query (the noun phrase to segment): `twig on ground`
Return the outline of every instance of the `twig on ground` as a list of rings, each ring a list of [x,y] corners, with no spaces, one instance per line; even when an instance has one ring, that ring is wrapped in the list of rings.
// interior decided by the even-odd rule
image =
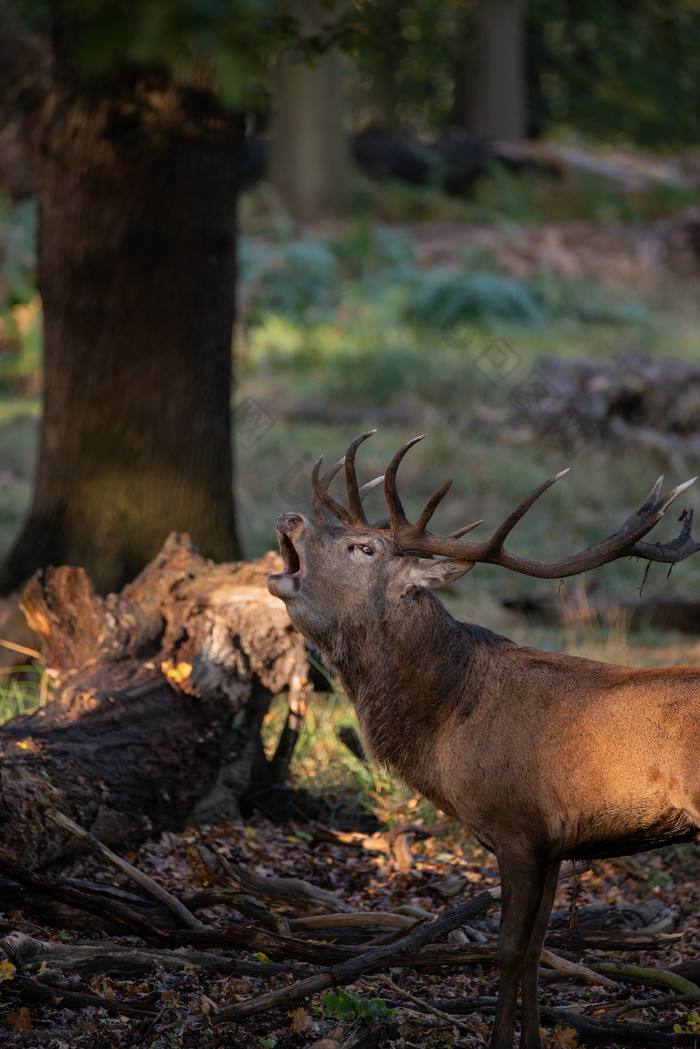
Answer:
[[[580,964],[572,962],[551,951],[544,949],[541,956],[542,962],[559,972],[582,980],[589,983],[612,988],[618,986],[617,982],[607,976],[601,974],[595,970]]]
[[[611,1004],[611,1009],[606,1015],[606,1020],[614,1020],[625,1013],[642,1009],[646,1010],[663,1007],[667,1005],[694,1004],[700,1000],[700,995],[696,994],[688,995],[678,995],[672,994],[653,999],[628,1000],[620,1005]],[[593,1003],[589,1006],[601,1008],[604,1003]]]
[[[106,859],[176,914],[185,926],[194,929],[202,929],[206,926],[198,919],[175,897],[147,875],[113,852],[93,835],[58,810],[47,810],[47,815],[58,825],[85,843],[96,853]]]
[[[73,1009],[95,1008],[102,1009],[110,1015],[123,1015],[137,1017],[149,1017],[154,1015],[150,998],[146,1000],[121,1000],[114,998],[109,998],[59,987],[44,980],[18,974],[3,983],[3,995],[16,997],[23,1001],[30,1001],[57,1006],[61,1005]]]
[[[288,1008],[292,1005],[331,986],[343,986],[352,982],[366,972],[394,964],[410,952],[437,940],[486,911],[495,900],[491,891],[483,891],[478,896],[447,912],[431,922],[424,923],[395,943],[370,950],[357,957],[333,966],[326,971],[287,987],[224,1008],[212,1017],[216,1025],[233,1022],[277,1008]]]
[[[397,929],[405,929],[414,925],[419,921],[429,920],[429,915],[421,918],[385,911],[359,911],[351,913],[318,915],[289,919],[289,925],[292,932],[305,929],[320,930],[332,928],[352,928],[383,927]]]
[[[20,972],[40,971],[45,966],[86,976],[103,974],[132,976],[159,967],[166,971],[176,972],[182,970],[184,964],[198,971],[209,973],[235,973],[239,975],[272,976],[288,970],[288,966],[242,959],[233,959],[221,953],[190,951],[186,954],[172,950],[156,950],[130,945],[126,946],[104,941],[97,945],[58,943],[40,940],[19,931],[13,931],[0,940],[0,960],[3,951]]]
[[[71,906],[108,920],[124,929],[130,934],[141,936],[146,942],[166,946],[169,942],[169,934],[156,926],[130,908],[123,904],[103,896],[96,896],[70,884],[66,880],[47,874],[40,874],[31,870],[22,864],[10,853],[0,847],[0,869],[11,879],[19,884]]]
[[[471,1024],[452,1016],[441,1010],[429,1005],[403,988],[399,987],[392,979],[385,974],[381,974],[380,978],[382,982],[398,995],[430,1013],[445,1020],[450,1024],[472,1035],[480,1035],[476,1028]]]
[[[603,1046],[611,1043],[628,1047],[646,1047],[646,1049],[662,1049],[667,1046],[679,1047],[688,1046],[697,1049],[698,1035],[664,1030],[652,1025],[609,1024],[605,1026],[578,1013],[558,1008],[540,1006],[540,1013],[554,1024],[571,1027],[576,1031],[578,1039],[588,1046]]]
[[[303,904],[321,908],[333,912],[351,912],[355,910],[334,894],[301,879],[260,875],[251,871],[242,864],[230,861],[202,844],[187,848],[187,858],[194,872],[218,885],[232,883],[255,896],[274,901],[286,900],[299,906]]]

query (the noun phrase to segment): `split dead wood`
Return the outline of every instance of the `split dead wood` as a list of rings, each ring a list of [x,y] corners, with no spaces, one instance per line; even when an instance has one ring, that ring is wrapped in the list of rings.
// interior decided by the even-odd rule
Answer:
[[[667,1046],[672,1047],[681,1047],[688,1046],[697,1049],[698,1035],[694,1034],[671,1031],[658,1025],[633,1025],[626,1023],[600,1023],[579,1013],[559,1008],[540,1006],[541,1017],[548,1019],[552,1024],[573,1028],[579,1041],[583,1044],[593,1046],[605,1046],[610,1044],[628,1047],[647,1047],[647,1049],[662,1049]]]
[[[66,880],[53,875],[37,873],[19,862],[14,855],[5,849],[0,848],[0,871],[15,882],[32,890],[94,915],[109,923],[111,923],[130,935],[138,935],[148,943],[169,947],[167,931],[158,928],[147,919],[123,903],[105,896],[99,896],[76,887]]]
[[[381,851],[392,855],[398,867],[402,872],[406,872],[414,867],[414,859],[411,847],[416,839],[449,834],[453,825],[443,823],[431,825],[414,823],[371,834],[337,831],[317,824],[310,831],[317,840],[344,844],[372,851]]]
[[[675,972],[660,968],[653,968],[611,963],[602,963],[595,966],[595,970],[603,974],[616,976],[621,979],[655,983],[670,987],[679,994],[700,996],[700,986],[694,983]]]
[[[234,889],[212,886],[182,893],[182,902],[193,911],[214,906],[223,906],[237,911],[268,929],[285,934],[289,933],[289,924],[286,918],[274,914],[270,911],[255,897],[248,893]]]
[[[370,1023],[364,1022],[353,1025],[349,1030],[342,1025],[312,1044],[308,1049],[380,1049],[380,1047],[393,1045],[399,1036],[399,1023],[395,1018],[374,1020]]]
[[[577,947],[605,951],[662,950],[683,937],[681,933],[668,934],[629,929],[604,929],[586,928],[576,930],[575,941]],[[547,935],[547,943],[559,949],[568,947],[571,937],[567,930],[550,930]]]
[[[553,1026],[568,1027],[575,1031],[579,1042],[584,1045],[597,1046],[606,1046],[610,1045],[630,1047],[637,1046],[649,1049],[661,1049],[666,1046],[691,1046],[697,1049],[697,1034],[678,1033],[669,1030],[667,1026],[650,1024],[638,1025],[619,1023],[602,1022],[564,1008],[540,1005],[541,1016]],[[496,997],[473,996],[468,998],[440,999],[426,1003],[450,1014],[467,1015],[477,1011],[488,1013],[495,1012]],[[636,1003],[640,1006],[653,1003]]]
[[[382,927],[402,930],[416,924],[416,918],[412,916],[394,912],[378,911],[358,911],[350,913],[327,915],[320,915],[290,919],[289,924],[291,932],[303,930],[312,930],[316,931],[340,928],[353,928]],[[428,920],[434,916],[426,914],[421,920]]]
[[[259,732],[273,696],[284,690],[292,693],[297,728],[308,689],[305,643],[288,619],[283,603],[267,593],[265,575],[279,568],[279,555],[271,554],[252,562],[216,565],[202,558],[186,536],[173,535],[143,572],[119,594],[99,596],[82,568],[49,568],[32,578],[21,602],[27,621],[42,641],[42,658],[53,685],[52,700],[33,715],[17,718],[0,729],[0,790],[3,846],[21,856],[28,867],[41,868],[79,848],[76,838],[67,839],[46,814],[49,807],[62,811],[110,847],[125,841],[133,842],[170,827],[238,817],[240,799],[255,787],[258,794],[278,783],[291,749],[289,731],[274,763],[268,762]]]
[[[347,845],[372,851],[390,852],[397,838],[403,835],[411,835],[417,839],[448,835],[453,829],[453,824],[444,823],[429,824],[412,823],[369,834],[354,831],[350,832],[342,831],[316,824],[310,826],[309,830],[315,840]]]
[[[616,981],[607,976],[603,975],[598,971],[581,964],[573,962],[545,948],[542,952],[541,959],[543,963],[553,969],[558,976],[563,975],[581,980],[595,985],[611,987],[617,987]]]
[[[657,1009],[669,1005],[694,1004],[698,1002],[700,996],[696,994],[690,995],[681,995],[671,994],[651,999],[647,998],[639,1000],[631,999],[619,1005],[615,1003],[610,1003],[610,1007],[605,1016],[608,1021],[616,1019],[620,1016],[632,1011]],[[597,1003],[597,1008],[603,1008],[605,1003]],[[595,1003],[591,1003],[592,1008]]]

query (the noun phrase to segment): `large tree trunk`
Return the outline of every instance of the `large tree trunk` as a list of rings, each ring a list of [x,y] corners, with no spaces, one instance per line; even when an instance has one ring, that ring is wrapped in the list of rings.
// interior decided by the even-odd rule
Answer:
[[[242,117],[225,114],[207,89],[175,87],[164,74],[122,71],[102,80],[79,77],[68,61],[58,59],[51,114],[45,132],[40,194],[39,277],[45,320],[45,401],[33,503],[25,526],[0,569],[0,592],[9,592],[46,564],[85,565],[99,592],[119,589],[155,555],[170,530],[189,531],[205,555],[224,561],[238,555],[233,506],[230,403],[231,387],[231,337],[234,313],[237,186],[244,128]]]
[[[527,136],[527,110],[525,64],[525,24],[526,0],[483,0],[478,6],[473,88],[471,132],[479,138],[508,139],[517,140]]]
[[[22,598],[27,620],[43,639],[45,664],[54,682],[54,696],[45,707],[0,729],[0,819],[2,844],[31,866],[43,865],[63,855],[69,843],[47,814],[47,809],[59,809],[108,843],[132,840],[188,820],[228,818],[238,814],[238,802],[254,786],[269,785],[282,779],[287,745],[285,732],[280,741],[281,762],[265,758],[260,736],[262,720],[275,693],[289,688],[291,708],[303,702],[307,665],[304,641],[291,625],[282,602],[270,596],[264,584],[266,573],[279,570],[279,556],[270,553],[256,562],[218,565],[205,561],[187,539],[172,535],[157,558],[121,593],[99,598],[82,568],[49,569],[33,577]]]
[[[293,216],[303,220],[346,214],[350,206],[351,188],[351,152],[343,120],[344,105],[342,55],[336,47],[317,58],[312,66],[287,58],[281,62],[276,83],[277,108],[274,133],[270,143],[268,177]],[[299,18],[302,35],[311,36],[323,29],[324,12],[320,4],[304,2],[294,5],[294,13]]]

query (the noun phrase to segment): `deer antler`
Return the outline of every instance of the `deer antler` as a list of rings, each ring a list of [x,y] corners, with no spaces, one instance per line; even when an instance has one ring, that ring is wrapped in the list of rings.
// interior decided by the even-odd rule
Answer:
[[[381,482],[381,477],[360,488],[356,477],[355,456],[358,446],[377,431],[371,431],[356,437],[345,456],[320,479],[320,459],[311,475],[315,493],[314,508],[318,516],[324,506],[346,526],[362,528],[391,538],[401,551],[440,555],[455,559],[499,565],[520,573],[541,578],[556,578],[578,574],[625,556],[634,556],[671,565],[687,558],[700,549],[700,544],[691,537],[693,509],[682,512],[683,528],[675,539],[665,544],[644,542],[643,538],[661,518],[670,504],[697,479],[691,479],[661,496],[663,476],[659,478],[647,497],[617,531],[593,547],[556,561],[540,561],[507,552],[505,541],[515,526],[544,492],[569,471],[565,470],[540,484],[497,528],[489,540],[479,543],[464,541],[460,538],[483,521],[477,521],[447,536],[431,533],[426,527],[451,485],[451,478],[431,496],[415,524],[408,522],[396,485],[398,467],[408,450],[426,435],[422,435],[407,442],[393,457],[384,476],[384,490],[390,514],[389,527],[368,524],[362,502],[367,492]],[[328,494],[328,485],[344,464],[350,512]]]
[[[362,442],[375,434],[377,430],[371,430],[355,438],[350,445],[345,456],[336,463],[321,478],[320,471],[323,460],[322,455],[313,466],[311,477],[314,494],[313,508],[315,517],[324,519],[324,508],[329,511],[347,526],[371,528],[364,511],[363,501],[369,491],[381,484],[384,479],[383,474],[360,487],[358,483],[354,464],[356,451]],[[331,481],[345,465],[346,482],[349,504],[349,512],[327,492]]]

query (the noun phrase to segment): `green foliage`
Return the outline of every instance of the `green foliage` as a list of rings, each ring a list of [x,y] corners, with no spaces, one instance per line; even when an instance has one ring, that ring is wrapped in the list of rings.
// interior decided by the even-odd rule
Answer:
[[[70,27],[75,59],[88,74],[105,75],[122,66],[167,68],[177,82],[188,83],[192,75],[199,77],[205,69],[226,103],[234,105],[251,102],[262,81],[267,63],[293,44],[300,46],[297,23],[276,0],[155,0],[117,4],[110,0],[60,0],[50,5],[42,0],[24,0],[21,6],[34,23],[44,23],[48,13]],[[315,40],[305,44],[310,54],[319,50],[324,42]]]
[[[30,302],[36,294],[36,237],[37,207],[34,198],[12,206],[4,194],[0,193],[0,316],[6,319],[11,308],[16,305]]]
[[[662,149],[694,146],[697,141],[697,115],[700,104],[700,80],[697,75],[697,57],[700,52],[700,10],[694,0],[672,0],[666,4],[651,0],[634,4],[619,0],[607,3],[590,0],[565,6],[555,0],[532,0],[528,7],[531,108],[533,124],[541,130],[564,124],[591,138],[618,141],[629,140]]]
[[[470,42],[474,30],[476,1],[449,0],[438,3],[433,0],[376,0],[367,6],[354,26],[354,36],[349,41],[353,55],[363,75],[369,80],[390,74],[392,79],[393,112],[386,114],[390,122],[394,119],[401,125],[423,133],[448,126],[454,121],[455,97],[455,73],[468,62]]]
[[[384,330],[382,355],[376,355],[376,331],[361,350],[362,328],[358,327],[345,344],[344,353],[351,353],[354,344],[362,358],[366,352],[376,357],[372,368],[394,372],[400,356],[403,373],[412,373],[412,326],[417,324],[439,330],[455,323],[477,325],[496,323],[535,328],[567,317],[583,324],[624,322],[643,318],[643,305],[583,283],[551,277],[514,278],[496,272],[490,260],[465,253],[462,265],[419,267],[409,240],[395,231],[359,225],[346,236],[263,242],[242,238],[240,257],[241,305],[246,324],[264,330],[274,317],[323,326],[339,310],[347,315],[374,316],[377,326]],[[321,356],[332,380],[334,355],[315,347],[315,331],[306,327],[303,353],[320,364]],[[280,326],[276,324],[276,356],[285,357]],[[416,367],[430,367],[421,349],[415,361]],[[384,389],[381,380],[373,388]]]
[[[330,246],[321,240],[307,239],[269,245],[262,244],[254,245],[245,238],[241,238],[239,253],[239,272],[243,287],[243,301],[248,304],[251,320],[259,319],[267,312],[299,317],[309,312],[320,312],[326,307],[336,305],[339,270],[337,260]]]
[[[41,317],[36,285],[36,236],[37,208],[35,199],[25,201],[13,206],[0,192],[0,393],[38,389],[37,377],[41,369]],[[0,410],[0,426],[4,414]]]
[[[374,1020],[388,1018],[394,1016],[394,1010],[388,1007],[383,1000],[375,998],[371,999],[362,998],[356,994],[340,988],[336,991],[327,992],[322,995],[320,1007],[315,1007],[315,1011],[321,1012],[324,1016],[331,1017],[339,1022],[354,1023],[364,1020]]]
[[[533,0],[527,6],[527,40],[528,104],[531,133],[549,135],[565,126],[592,140],[631,141],[658,148],[694,148],[697,141],[697,114],[700,107],[700,81],[697,75],[697,56],[700,51],[700,10],[695,0],[647,1],[634,4],[621,0],[606,3],[590,0],[564,6],[556,0]],[[429,136],[453,125],[469,126],[468,106],[470,74],[474,59],[477,2],[421,0],[374,0],[353,23],[346,42],[359,65],[364,82],[374,86],[371,102],[383,99],[389,121]]]
[[[472,199],[469,204],[468,216],[473,221],[499,225],[510,222],[525,223],[577,221],[630,223],[653,220],[694,205],[700,200],[696,189],[652,184],[635,192],[625,185],[616,185],[607,180],[587,174],[571,172],[565,177],[551,177],[536,171],[513,172],[501,164],[491,164],[484,175],[477,181]]]
[[[697,1010],[693,1010],[686,1016],[685,1023],[677,1023],[672,1026],[675,1033],[687,1033],[700,1035],[700,1015]]]
[[[438,328],[456,316],[469,323],[478,323],[496,319],[523,325],[541,324],[545,318],[535,288],[523,280],[486,272],[471,273],[444,266],[414,273],[410,293],[409,317]]]
[[[352,49],[360,38],[359,28],[368,0],[361,0],[349,6],[324,5],[325,20],[319,30],[311,33],[301,30],[300,22],[280,0],[129,0],[118,4],[110,0],[19,0],[18,5],[30,23],[45,30],[49,18],[60,22],[69,31],[74,62],[88,75],[106,76],[121,67],[166,69],[176,83],[201,85],[203,73],[226,105],[233,107],[264,108],[267,95],[266,79],[270,68],[284,53],[303,61],[312,61],[336,42]]]
[[[12,668],[12,676],[5,674],[0,678],[0,725],[5,723],[21,715],[30,713],[41,705],[43,669],[36,664],[32,664]]]

